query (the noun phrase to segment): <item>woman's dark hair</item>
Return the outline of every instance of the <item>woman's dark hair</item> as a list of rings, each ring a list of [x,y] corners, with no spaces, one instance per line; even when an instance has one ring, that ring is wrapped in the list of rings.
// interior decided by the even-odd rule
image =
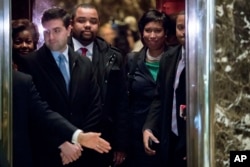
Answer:
[[[141,37],[143,36],[143,32],[146,25],[147,24],[150,22],[155,21],[153,22],[158,22],[162,23],[165,33],[168,35],[170,27],[169,28],[170,24],[170,19],[168,15],[167,15],[163,12],[161,12],[155,9],[151,9],[146,12],[145,12],[141,18],[138,23],[138,26]]]
[[[17,20],[12,20],[12,39],[16,38],[20,32],[21,32],[25,30],[30,31],[32,35],[32,39],[34,44],[34,47],[36,50],[39,39],[39,33],[37,25],[33,23],[27,19],[15,19]]]

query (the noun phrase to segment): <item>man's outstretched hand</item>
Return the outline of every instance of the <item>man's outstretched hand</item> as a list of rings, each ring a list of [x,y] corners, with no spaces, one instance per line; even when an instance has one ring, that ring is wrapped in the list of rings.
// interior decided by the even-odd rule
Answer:
[[[110,143],[105,140],[99,136],[101,136],[101,133],[89,132],[86,133],[80,133],[78,137],[78,143],[80,144],[84,147],[92,149],[100,153],[108,153],[111,149]]]

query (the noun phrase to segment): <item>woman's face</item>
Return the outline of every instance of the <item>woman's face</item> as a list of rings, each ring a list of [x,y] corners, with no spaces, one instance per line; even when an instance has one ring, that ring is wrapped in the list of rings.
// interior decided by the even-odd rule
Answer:
[[[26,30],[19,32],[15,38],[13,38],[13,51],[14,51],[20,55],[24,56],[31,52],[35,50],[34,42],[32,36],[31,32],[27,30]]]
[[[150,49],[151,49],[155,50],[160,49],[164,46],[165,42],[165,39],[166,35],[163,26],[162,22],[161,22],[154,21],[147,23],[144,28],[143,32],[143,36],[144,44]]]

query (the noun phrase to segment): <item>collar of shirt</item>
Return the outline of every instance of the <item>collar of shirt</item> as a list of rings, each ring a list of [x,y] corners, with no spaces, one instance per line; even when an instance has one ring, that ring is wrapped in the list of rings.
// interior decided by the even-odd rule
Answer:
[[[65,58],[67,65],[69,60],[68,55],[68,45],[65,50],[63,52],[55,51],[51,51],[52,54],[54,59],[55,59],[55,60],[58,66],[59,63],[58,58],[58,56],[61,54],[63,54]]]
[[[93,47],[94,43],[92,42],[88,45],[87,46],[83,46],[80,42],[73,37],[72,38],[73,43],[74,47],[74,51],[77,52],[79,52],[80,48],[87,48],[88,49],[87,56],[92,56],[93,52]]]

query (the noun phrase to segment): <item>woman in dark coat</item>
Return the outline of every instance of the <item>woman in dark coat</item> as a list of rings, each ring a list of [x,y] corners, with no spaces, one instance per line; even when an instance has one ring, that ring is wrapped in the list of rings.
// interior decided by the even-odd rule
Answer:
[[[128,54],[127,68],[128,72],[128,81],[131,123],[131,128],[130,132],[132,133],[131,140],[131,153],[130,160],[131,166],[136,167],[153,167],[158,166],[158,160],[157,155],[153,156],[147,155],[144,150],[142,134],[142,128],[144,123],[152,101],[156,87],[156,82],[159,66],[159,62],[161,58],[168,49],[166,45],[166,40],[170,24],[170,20],[168,16],[164,13],[160,12],[156,10],[149,10],[143,15],[138,23],[139,30],[142,38],[142,42],[145,46],[138,52],[133,52]]]

